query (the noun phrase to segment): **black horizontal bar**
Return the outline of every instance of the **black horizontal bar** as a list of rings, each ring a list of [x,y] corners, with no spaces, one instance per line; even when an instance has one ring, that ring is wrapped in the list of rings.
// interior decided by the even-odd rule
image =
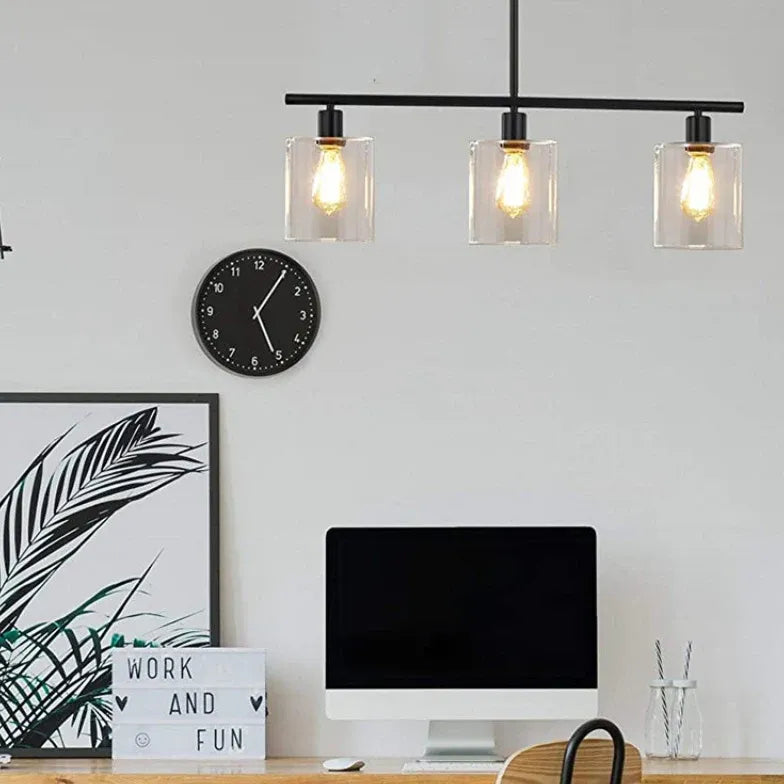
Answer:
[[[595,110],[727,113],[742,113],[745,107],[742,101],[687,100],[606,98],[551,97],[520,96],[515,103],[521,109],[538,109]],[[508,108],[511,104],[511,96],[408,95],[334,94],[304,93],[287,93],[284,100],[287,105],[363,106],[436,107],[490,108]]]

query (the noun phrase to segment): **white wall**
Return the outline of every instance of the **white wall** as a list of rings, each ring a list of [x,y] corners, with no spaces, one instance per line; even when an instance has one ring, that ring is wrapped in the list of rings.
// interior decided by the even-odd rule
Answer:
[[[693,636],[709,754],[779,755],[784,691],[782,600],[784,421],[784,284],[780,239],[784,176],[780,87],[784,6],[779,0],[659,0],[555,0],[523,3],[522,84],[531,93],[746,99],[747,116],[714,119],[715,137],[745,143],[746,252],[686,254],[651,249],[652,147],[683,136],[682,116],[530,113],[530,135],[560,141],[561,242],[555,249],[467,247],[467,141],[497,136],[500,119],[495,111],[354,109],[346,112],[346,132],[377,137],[377,242],[369,246],[285,246],[282,237],[283,138],[316,129],[313,110],[283,107],[284,91],[501,92],[506,86],[507,3],[436,0],[153,1],[0,0],[0,195],[6,236],[16,250],[0,267],[0,388],[11,391],[217,391],[221,394],[223,478],[222,578],[225,643],[268,647],[272,672],[272,754],[414,754],[423,743],[424,724],[329,723],[322,713],[322,535],[327,526],[382,523],[595,524],[601,541],[601,710],[640,743],[655,635],[672,651]],[[232,250],[252,246],[284,247],[309,267],[323,297],[322,333],[306,361],[276,379],[246,380],[224,374],[201,354],[190,331],[189,306],[197,282],[211,264]],[[504,748],[569,733],[569,724],[504,727]]]

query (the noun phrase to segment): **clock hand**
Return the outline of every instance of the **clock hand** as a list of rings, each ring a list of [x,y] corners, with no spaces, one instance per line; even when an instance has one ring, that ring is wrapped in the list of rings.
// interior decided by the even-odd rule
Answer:
[[[259,308],[254,308],[254,316],[262,310],[286,274],[286,270],[284,269],[262,302],[258,307]]]
[[[270,351],[274,354],[274,349],[270,340],[268,333],[262,320],[257,311],[254,315],[254,317],[258,322],[260,326],[265,338]]]
[[[274,354],[275,351],[261,317],[261,311],[267,303],[286,274],[285,268],[281,273],[260,305],[253,307],[253,319],[257,320],[262,330],[270,352]]]

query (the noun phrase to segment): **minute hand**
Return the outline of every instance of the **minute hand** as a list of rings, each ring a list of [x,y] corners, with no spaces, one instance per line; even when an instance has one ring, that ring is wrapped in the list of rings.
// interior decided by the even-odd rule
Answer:
[[[262,302],[258,307],[254,309],[255,314],[258,314],[264,307],[286,274],[286,270],[284,269]]]
[[[274,353],[275,351],[272,344],[268,333],[261,317],[257,312],[254,317],[258,322],[260,326],[270,351],[270,352]]]

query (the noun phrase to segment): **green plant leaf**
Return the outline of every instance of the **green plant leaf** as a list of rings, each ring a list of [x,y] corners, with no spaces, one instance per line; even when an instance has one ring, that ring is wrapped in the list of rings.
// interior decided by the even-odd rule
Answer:
[[[19,631],[7,666],[0,677],[0,745],[33,748],[62,743],[60,728],[67,722],[95,748],[107,746],[111,730],[111,705],[108,701],[111,683],[111,658],[107,654],[125,640],[125,635],[116,629],[128,620],[147,617],[153,622],[159,622],[160,614],[127,612],[134,596],[142,592],[142,586],[154,564],[154,560],[141,576],[107,586],[54,622],[37,624]],[[156,624],[148,637],[134,638],[133,645],[158,646],[160,641],[175,638],[208,644],[209,637],[206,630],[182,628],[179,623],[193,616],[185,616]],[[115,603],[104,624],[92,625],[80,632],[72,626],[107,602]],[[41,655],[44,646],[50,655]],[[59,668],[50,658],[58,659]]]

